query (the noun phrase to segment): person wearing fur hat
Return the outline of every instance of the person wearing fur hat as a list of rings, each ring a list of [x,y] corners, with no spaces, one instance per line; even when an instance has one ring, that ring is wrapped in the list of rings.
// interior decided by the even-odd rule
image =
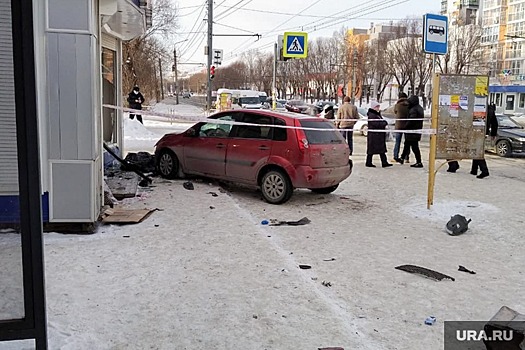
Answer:
[[[388,163],[386,153],[387,153],[386,144],[386,134],[384,131],[387,125],[387,121],[382,118],[380,111],[380,104],[373,100],[367,114],[368,120],[367,150],[366,167],[376,167],[372,162],[373,154],[379,154],[381,161],[383,167],[389,167],[393,164]]]

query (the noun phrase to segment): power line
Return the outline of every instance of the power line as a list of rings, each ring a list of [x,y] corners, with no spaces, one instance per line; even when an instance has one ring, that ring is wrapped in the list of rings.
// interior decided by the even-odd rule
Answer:
[[[254,32],[246,30],[236,27],[223,24],[215,22],[213,23],[216,25],[217,25],[233,29],[241,31],[248,33],[250,33],[254,34]]]
[[[217,18],[215,19],[219,20],[223,19],[231,15],[237,11],[241,9],[245,6],[249,4],[249,3],[254,0],[248,0],[248,2],[247,2],[238,8],[235,9],[226,15],[225,15],[221,17],[217,16]],[[229,9],[225,11],[225,12],[229,10]]]
[[[195,27],[199,21],[199,19],[201,16],[205,6],[206,2],[205,0],[200,6],[201,6],[201,9],[197,17],[197,18],[192,27],[189,31],[190,32],[194,31]],[[193,37],[190,41],[189,39],[191,34],[188,34],[185,39],[186,40],[188,40],[187,43],[188,44],[192,41],[193,41]],[[186,50],[188,45],[186,45],[183,44],[184,51],[185,50]],[[200,29],[196,30],[199,31],[200,31]],[[201,23],[202,25],[202,22]],[[195,34],[194,35],[195,37]]]

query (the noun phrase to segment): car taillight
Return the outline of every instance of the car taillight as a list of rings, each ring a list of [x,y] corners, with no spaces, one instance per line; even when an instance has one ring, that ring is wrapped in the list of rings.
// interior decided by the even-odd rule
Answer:
[[[302,151],[309,148],[308,139],[307,141],[306,135],[303,129],[298,129],[300,128],[296,129],[295,128],[299,149]],[[296,118],[295,120],[295,126],[297,127],[301,127],[300,123]]]

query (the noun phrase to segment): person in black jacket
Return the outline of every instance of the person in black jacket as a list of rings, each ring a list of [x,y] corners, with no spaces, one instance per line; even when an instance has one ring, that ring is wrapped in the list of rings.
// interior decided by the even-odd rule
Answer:
[[[412,95],[407,99],[409,109],[407,119],[403,130],[420,130],[423,126],[424,110],[419,104],[419,99],[417,95]],[[417,162],[410,167],[421,168],[423,167],[419,146],[419,142],[421,139],[421,133],[405,133],[405,137],[404,148],[400,159],[400,163],[403,164],[404,160],[408,158],[411,148]]]
[[[498,123],[496,115],[496,107],[493,102],[488,105],[487,111],[486,130],[486,135],[490,136],[493,140],[497,135]],[[483,157],[483,159],[473,159],[470,173],[480,179],[484,178],[489,176],[489,173],[486,161]],[[479,168],[481,172],[479,175],[477,173]]]
[[[380,104],[375,101],[371,101],[371,107],[367,112],[368,122],[367,147],[366,167],[376,167],[372,162],[372,158],[374,154],[379,154],[381,161],[383,167],[389,167],[393,164],[388,163],[386,155],[387,150],[386,147],[386,133],[384,131],[387,125],[387,121],[382,118],[380,111]],[[376,133],[375,130],[379,130]]]
[[[139,86],[135,86],[132,91],[128,95],[128,96],[127,100],[129,105],[129,108],[138,110],[142,110],[142,104],[144,101],[144,96],[141,94]],[[133,120],[136,115],[138,121],[143,124],[142,115],[138,114],[130,113],[129,117]]]

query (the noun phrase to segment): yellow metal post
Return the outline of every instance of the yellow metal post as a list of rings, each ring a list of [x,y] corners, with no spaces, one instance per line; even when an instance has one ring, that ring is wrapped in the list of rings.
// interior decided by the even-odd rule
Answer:
[[[430,209],[430,207],[433,203],[434,189],[436,172],[435,168],[435,164],[437,148],[437,135],[438,119],[439,97],[439,74],[434,74],[433,78],[432,87],[432,94],[431,117],[431,128],[436,132],[430,135],[429,167],[428,189],[427,198],[427,209]]]

